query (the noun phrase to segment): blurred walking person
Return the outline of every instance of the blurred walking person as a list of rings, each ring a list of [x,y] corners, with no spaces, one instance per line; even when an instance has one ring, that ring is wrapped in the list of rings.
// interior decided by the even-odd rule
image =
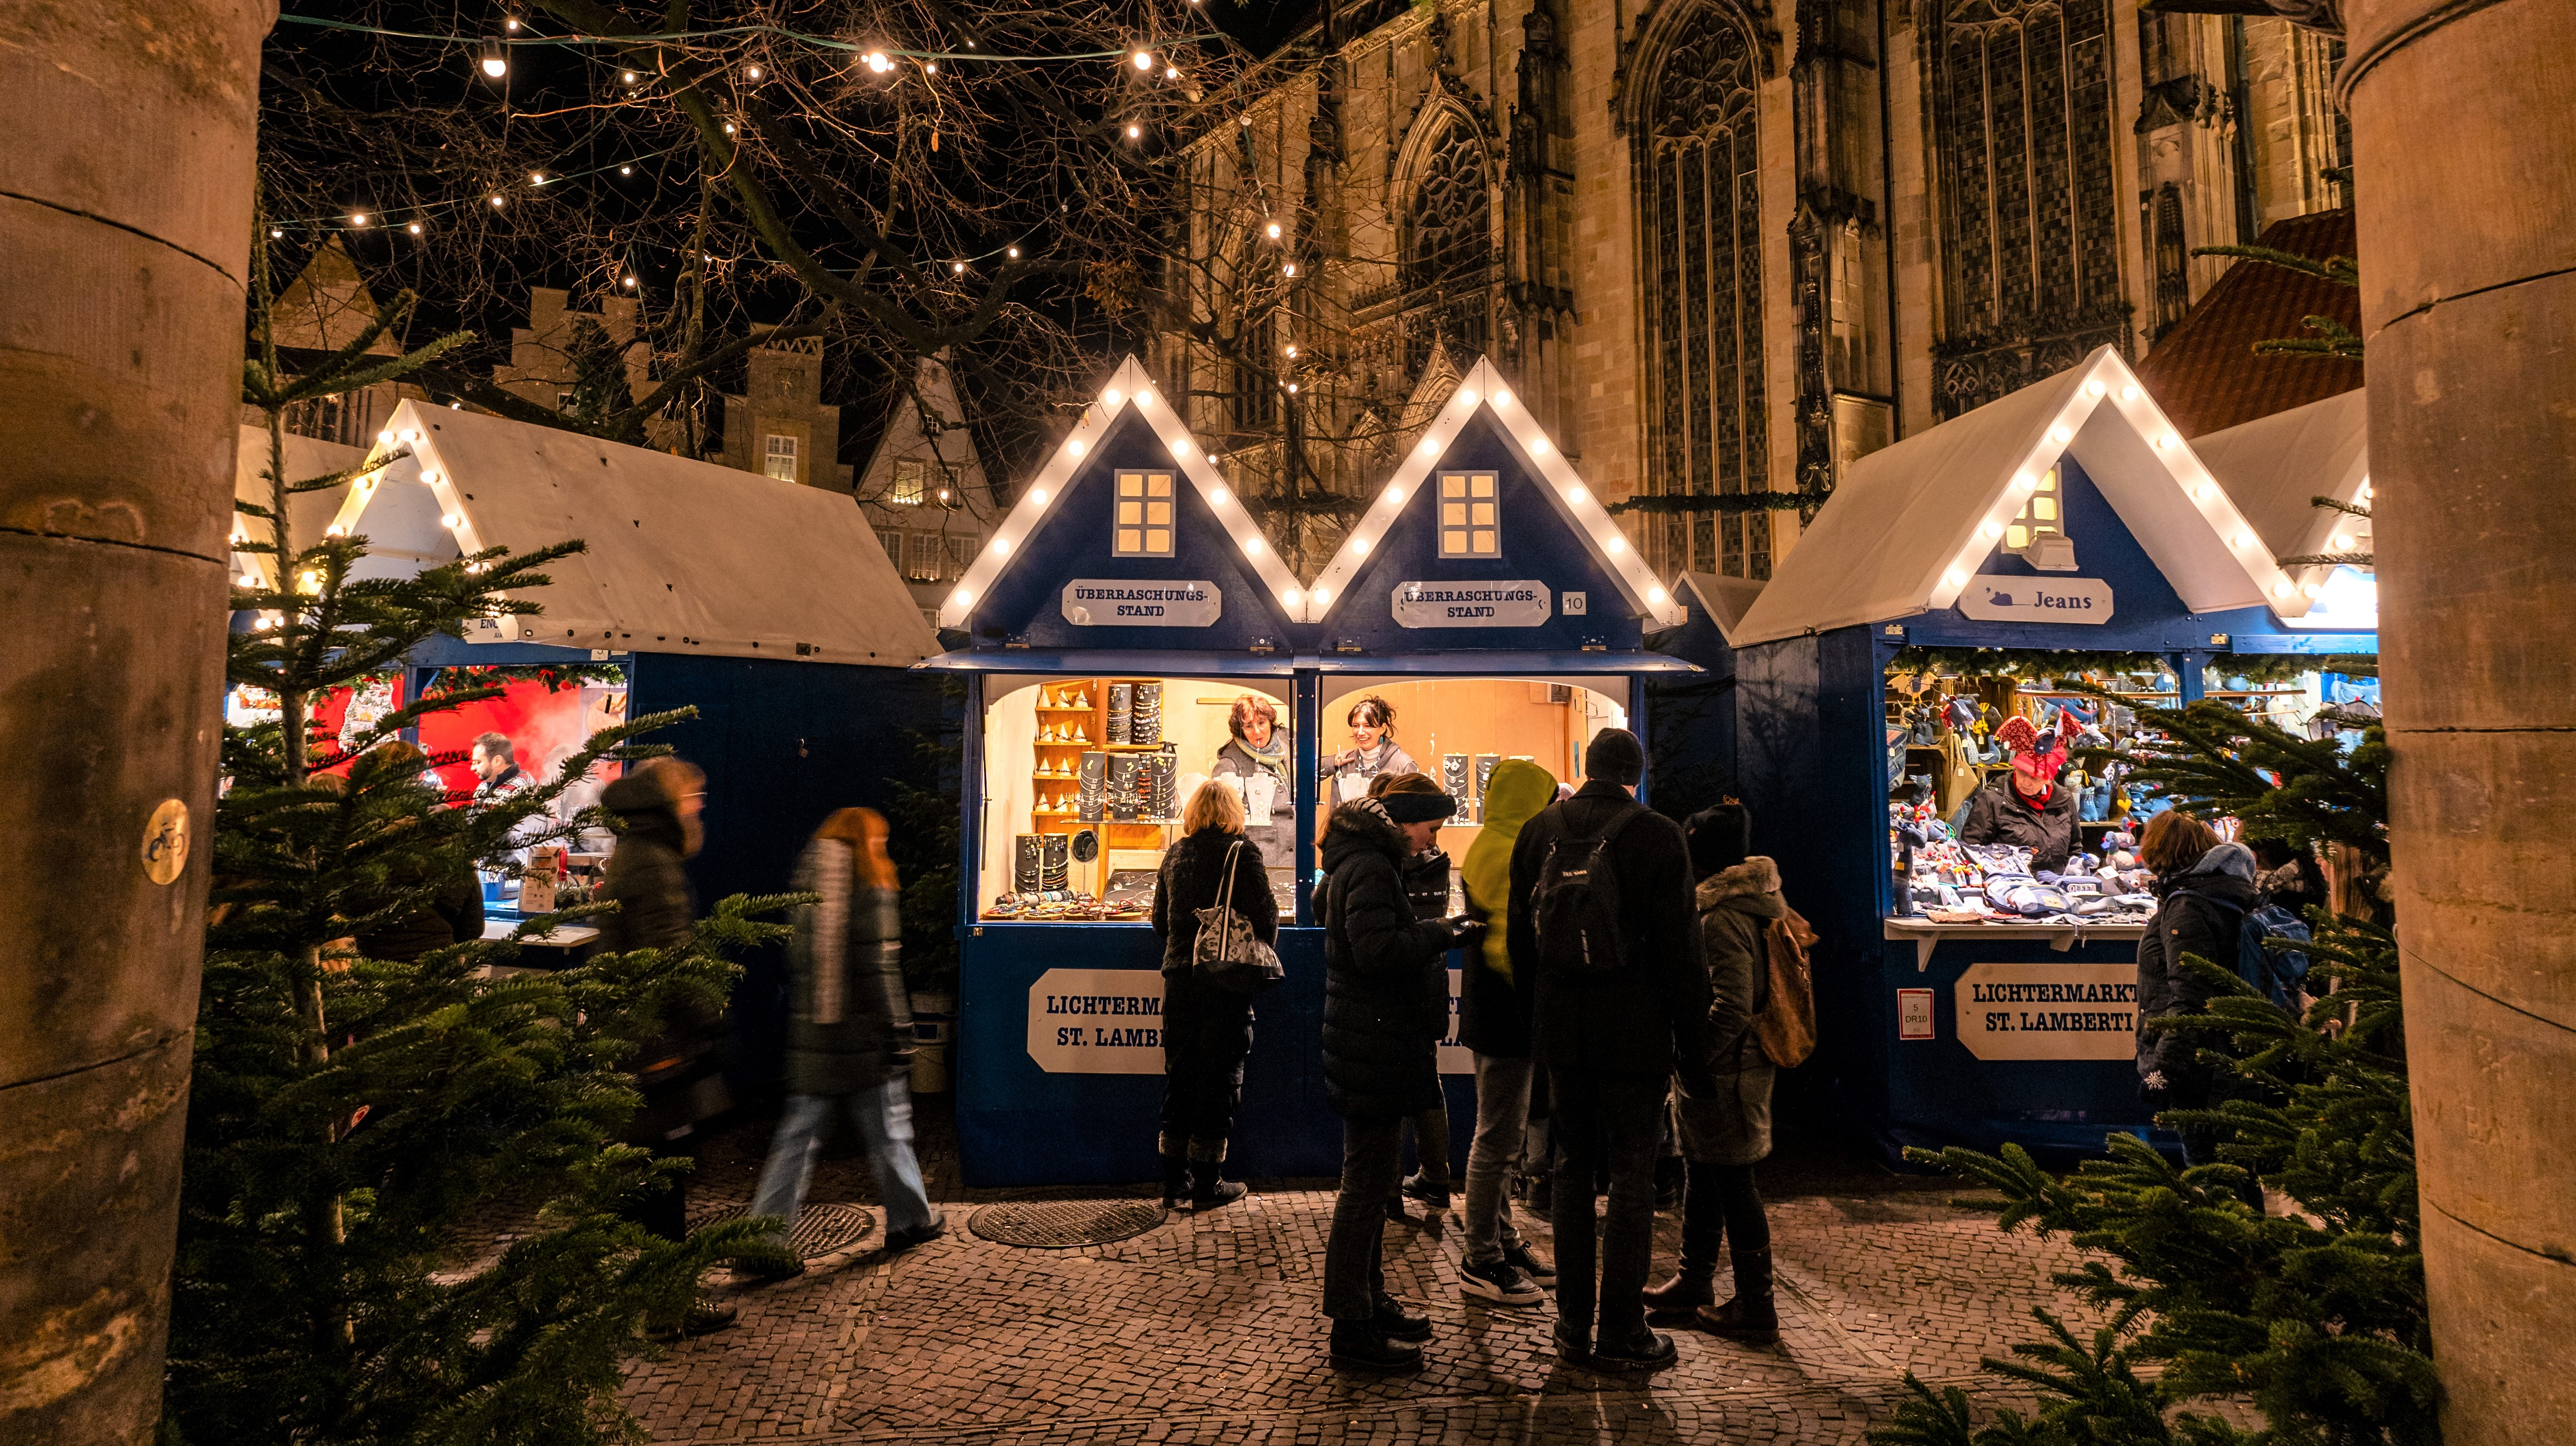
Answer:
[[[1252,1035],[1251,996],[1218,985],[1192,966],[1203,912],[1228,901],[1263,944],[1276,944],[1277,909],[1260,848],[1245,837],[1245,806],[1233,787],[1212,778],[1195,791],[1183,810],[1183,836],[1164,856],[1152,909],[1152,927],[1161,938],[1164,999],[1161,1026],[1166,1078],[1158,1146],[1165,1170],[1165,1208],[1176,1207],[1185,1193],[1196,1210],[1215,1209],[1243,1197],[1247,1187],[1221,1178]]]
[[[683,865],[703,844],[704,771],[676,757],[666,756],[648,760],[602,790],[601,803],[618,821],[620,831],[595,898],[619,907],[592,920],[601,931],[595,947],[601,953],[683,949],[693,936],[697,901]],[[663,1188],[631,1204],[631,1218],[663,1238],[679,1242],[687,1233],[686,1180],[694,1166],[700,1083],[716,1073],[725,1030],[719,1018],[674,1028],[660,1037],[641,1042],[631,1071],[645,1104],[628,1126],[627,1142],[649,1148],[661,1159],[688,1162]],[[654,1322],[655,1334],[701,1334],[731,1324],[735,1308],[700,1299],[679,1322]]]
[[[1531,1100],[1533,999],[1525,978],[1513,970],[1508,944],[1511,858],[1522,827],[1555,797],[1555,779],[1532,761],[1507,758],[1495,768],[1486,785],[1481,830],[1467,854],[1463,874],[1469,915],[1488,926],[1488,934],[1466,956],[1462,981],[1460,1037],[1473,1056],[1477,1110],[1465,1181],[1465,1260],[1460,1272],[1461,1294],[1507,1306],[1536,1305],[1556,1279],[1555,1268],[1522,1240],[1512,1221],[1508,1186],[1522,1154]]]
[[[828,817],[804,850],[794,888],[821,896],[796,910],[790,954],[790,1017],[785,1065],[788,1098],[751,1206],[752,1215],[777,1217],[791,1231],[806,1197],[816,1154],[835,1110],[847,1115],[864,1141],[885,1219],[883,1250],[894,1254],[943,1235],[945,1218],[928,1204],[916,1153],[907,1078],[913,1026],[902,972],[899,881],[886,847],[887,823],[870,808],[844,808]],[[746,1273],[778,1280],[803,1273],[799,1264],[746,1264]]]
[[[1435,1049],[1449,1027],[1445,957],[1451,948],[1478,941],[1482,928],[1469,922],[1417,919],[1402,887],[1405,862],[1434,843],[1440,823],[1454,811],[1447,794],[1390,793],[1346,802],[1333,811],[1321,854],[1328,874],[1321,902],[1327,969],[1322,1045],[1327,1104],[1344,1120],[1344,1160],[1325,1261],[1322,1308],[1331,1321],[1330,1356],[1337,1365],[1376,1370],[1412,1369],[1420,1364],[1420,1343],[1431,1335],[1430,1317],[1412,1312],[1386,1291],[1381,1258],[1384,1201],[1400,1182],[1402,1123],[1440,1101]]]

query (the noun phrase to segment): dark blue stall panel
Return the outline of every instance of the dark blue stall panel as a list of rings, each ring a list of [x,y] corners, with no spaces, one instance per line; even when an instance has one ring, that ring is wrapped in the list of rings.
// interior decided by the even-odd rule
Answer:
[[[708,772],[703,852],[687,866],[702,909],[733,893],[777,893],[789,888],[798,856],[815,828],[838,807],[890,808],[897,776],[927,787],[936,783],[920,761],[915,739],[938,728],[944,703],[940,679],[904,669],[641,653],[633,659],[629,699],[630,717],[695,705],[699,716],[651,735]],[[748,960],[734,997],[734,1054],[727,1076],[738,1094],[761,1094],[782,1079],[786,1015],[783,953],[770,949]]]
[[[961,969],[956,1079],[961,1161],[967,1184],[974,1186],[1117,1183],[1160,1179],[1156,1142],[1163,1085],[1161,1074],[1094,1075],[1045,1072],[1027,1052],[1029,991],[1048,969],[1158,969],[1161,940],[1142,925],[984,924],[969,929]],[[1227,1173],[1236,1177],[1335,1176],[1340,1168],[1340,1121],[1322,1105],[1319,1051],[1324,971],[1321,929],[1283,928],[1277,945],[1288,978],[1254,1000],[1254,1038]]]
[[[1878,1008],[1871,1012],[1887,1018],[1889,1086],[1885,1136],[1889,1144],[1929,1148],[1960,1144],[1991,1153],[2008,1140],[2039,1152],[2098,1154],[2111,1133],[2131,1133],[2167,1146],[2177,1143],[2169,1133],[2153,1129],[2132,1060],[1980,1060],[1957,1040],[1954,988],[1965,969],[1976,963],[2132,964],[2135,941],[2115,939],[2084,943],[2056,953],[2045,939],[1943,939],[1925,971],[1917,973],[1914,941],[1882,941]],[[1894,1009],[1896,989],[1933,987],[1934,1040],[1895,1041]]]

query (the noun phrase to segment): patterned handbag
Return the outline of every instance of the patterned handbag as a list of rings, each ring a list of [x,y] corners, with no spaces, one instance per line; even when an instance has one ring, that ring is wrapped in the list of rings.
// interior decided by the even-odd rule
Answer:
[[[1258,938],[1247,918],[1232,907],[1239,852],[1247,845],[1239,837],[1231,846],[1225,860],[1225,885],[1216,906],[1195,910],[1200,928],[1192,950],[1192,965],[1207,981],[1230,992],[1248,995],[1284,980],[1284,970],[1273,947]]]

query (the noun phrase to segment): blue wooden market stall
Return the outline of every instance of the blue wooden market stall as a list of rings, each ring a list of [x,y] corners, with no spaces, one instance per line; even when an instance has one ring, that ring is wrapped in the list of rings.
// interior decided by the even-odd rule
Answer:
[[[1339,1122],[1323,1106],[1319,1054],[1323,944],[1311,918],[1315,835],[1329,800],[1353,785],[1324,779],[1362,697],[1392,708],[1396,743],[1469,805],[1442,843],[1457,860],[1475,837],[1474,801],[1483,776],[1502,757],[1530,757],[1570,782],[1592,731],[1637,722],[1644,678],[1691,669],[1640,647],[1644,622],[1682,617],[1551,442],[1484,362],[1471,369],[1310,587],[1290,575],[1150,377],[1129,359],[1034,478],[940,615],[970,643],[921,666],[963,677],[968,690],[962,878],[958,1117],[965,1177],[980,1185],[1151,1179],[1161,1085],[1159,944],[1143,920],[1176,813],[1230,739],[1233,718],[1269,711],[1288,740],[1268,802],[1266,857],[1282,907],[1285,984],[1260,998],[1230,1170],[1248,1176],[1333,1174],[1339,1167]],[[1452,1089],[1456,1161],[1473,1117],[1466,1091]],[[1448,1048],[1443,1069],[1465,1072],[1464,1050]]]
[[[1754,818],[1757,850],[1777,857],[1790,901],[1816,925],[1821,1049],[1803,1081],[1886,1146],[2019,1143],[2051,1151],[2098,1151],[2107,1131],[2150,1129],[2132,1064],[2134,1013],[2115,1002],[2134,986],[2135,925],[1931,923],[1900,895],[1893,871],[1890,787],[1962,768],[1961,757],[1906,744],[1906,696],[1891,689],[1890,666],[1904,656],[1929,680],[1958,649],[2093,654],[2106,675],[2147,665],[2166,680],[2127,683],[2142,705],[2197,700],[2257,655],[2375,653],[2375,633],[2306,625],[2328,583],[2321,569],[2284,570],[2270,541],[2164,418],[2117,355],[2105,348],[2080,366],[1859,460],[1722,643],[1733,675],[1736,772]],[[2301,684],[2222,690],[2249,707],[2293,710],[2318,698],[2313,672]],[[1993,1001],[2047,997],[2116,1001],[2055,1013],[1990,1007]],[[2006,683],[2004,706],[2044,710],[2070,700]],[[2106,818],[2084,825],[2089,841],[2118,826]]]

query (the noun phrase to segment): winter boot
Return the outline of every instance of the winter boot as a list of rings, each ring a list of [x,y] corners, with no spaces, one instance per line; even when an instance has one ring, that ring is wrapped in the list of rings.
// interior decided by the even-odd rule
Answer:
[[[1702,1327],[1725,1338],[1757,1344],[1773,1344],[1779,1340],[1771,1252],[1766,1250],[1732,1252],[1736,1290],[1734,1297],[1721,1306],[1703,1306],[1696,1312]]]
[[[1242,1198],[1249,1188],[1242,1183],[1223,1180],[1221,1161],[1193,1161],[1190,1166],[1191,1176],[1191,1202],[1194,1209],[1203,1212],[1219,1208]]]
[[[1164,1179],[1163,1205],[1166,1210],[1178,1208],[1187,1196],[1190,1188],[1190,1163],[1184,1154],[1166,1152],[1162,1156]]]
[[[1713,1268],[1685,1269],[1679,1270],[1662,1285],[1649,1288],[1643,1293],[1643,1300],[1648,1313],[1688,1312],[1715,1303],[1713,1288]]]
[[[1392,1339],[1368,1321],[1335,1321],[1331,1327],[1330,1358],[1334,1365],[1353,1369],[1391,1371],[1418,1369],[1423,1362],[1419,1344]]]

